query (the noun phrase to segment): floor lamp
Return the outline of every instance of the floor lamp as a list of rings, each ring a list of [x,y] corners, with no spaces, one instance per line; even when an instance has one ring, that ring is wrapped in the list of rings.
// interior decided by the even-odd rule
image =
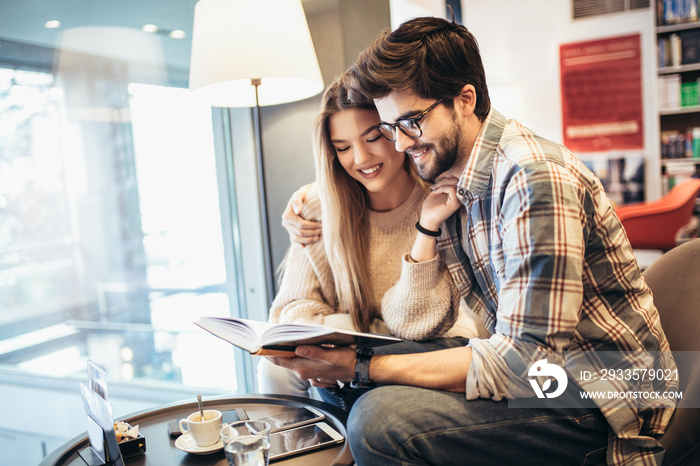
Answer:
[[[268,303],[273,302],[274,270],[272,258],[265,185],[260,107],[296,101],[316,95],[324,89],[323,81],[301,2],[301,0],[201,0],[195,5],[189,86],[193,93],[214,107],[253,107],[255,116],[254,122],[263,250]]]

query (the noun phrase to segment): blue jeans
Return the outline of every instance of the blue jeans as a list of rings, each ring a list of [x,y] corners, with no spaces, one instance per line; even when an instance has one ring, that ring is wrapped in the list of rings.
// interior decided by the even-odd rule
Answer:
[[[348,440],[357,465],[476,465],[480,464],[499,465],[582,465],[605,464],[609,429],[606,421],[597,408],[508,408],[508,400],[496,401],[485,399],[466,401],[465,394],[397,385],[388,385],[369,390],[339,389],[335,391],[321,390],[323,399],[339,404],[341,399],[351,409],[348,421]],[[376,353],[395,354],[429,351],[466,344],[464,339],[444,339],[426,343],[405,342],[377,349]]]

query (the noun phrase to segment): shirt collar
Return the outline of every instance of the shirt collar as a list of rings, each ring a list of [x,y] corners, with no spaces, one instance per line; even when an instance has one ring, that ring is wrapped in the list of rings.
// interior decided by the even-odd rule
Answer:
[[[505,127],[506,121],[505,117],[492,107],[489,112],[478,134],[466,165],[458,182],[457,196],[464,203],[469,203],[474,197],[482,198],[486,195],[492,174],[493,159]]]

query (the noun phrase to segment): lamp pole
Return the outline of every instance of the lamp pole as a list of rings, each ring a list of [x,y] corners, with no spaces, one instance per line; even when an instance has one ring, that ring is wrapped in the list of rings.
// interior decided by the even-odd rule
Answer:
[[[261,84],[261,78],[251,78],[251,84],[255,90],[254,127],[256,150],[256,159],[258,180],[260,217],[261,225],[263,256],[266,287],[267,304],[269,309],[274,298],[274,271],[271,248],[271,239],[269,229],[268,207],[267,200],[263,156],[261,116],[259,98],[259,87]]]

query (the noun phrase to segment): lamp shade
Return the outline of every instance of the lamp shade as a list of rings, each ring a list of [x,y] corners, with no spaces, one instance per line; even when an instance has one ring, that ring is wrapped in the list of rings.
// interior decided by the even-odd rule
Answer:
[[[255,87],[251,85],[251,79],[261,79],[258,88],[260,106],[273,105],[308,98],[321,92],[324,86],[323,81],[303,9],[300,0],[201,0],[195,5],[189,85],[193,93],[212,106],[223,107],[252,107],[256,106]]]

